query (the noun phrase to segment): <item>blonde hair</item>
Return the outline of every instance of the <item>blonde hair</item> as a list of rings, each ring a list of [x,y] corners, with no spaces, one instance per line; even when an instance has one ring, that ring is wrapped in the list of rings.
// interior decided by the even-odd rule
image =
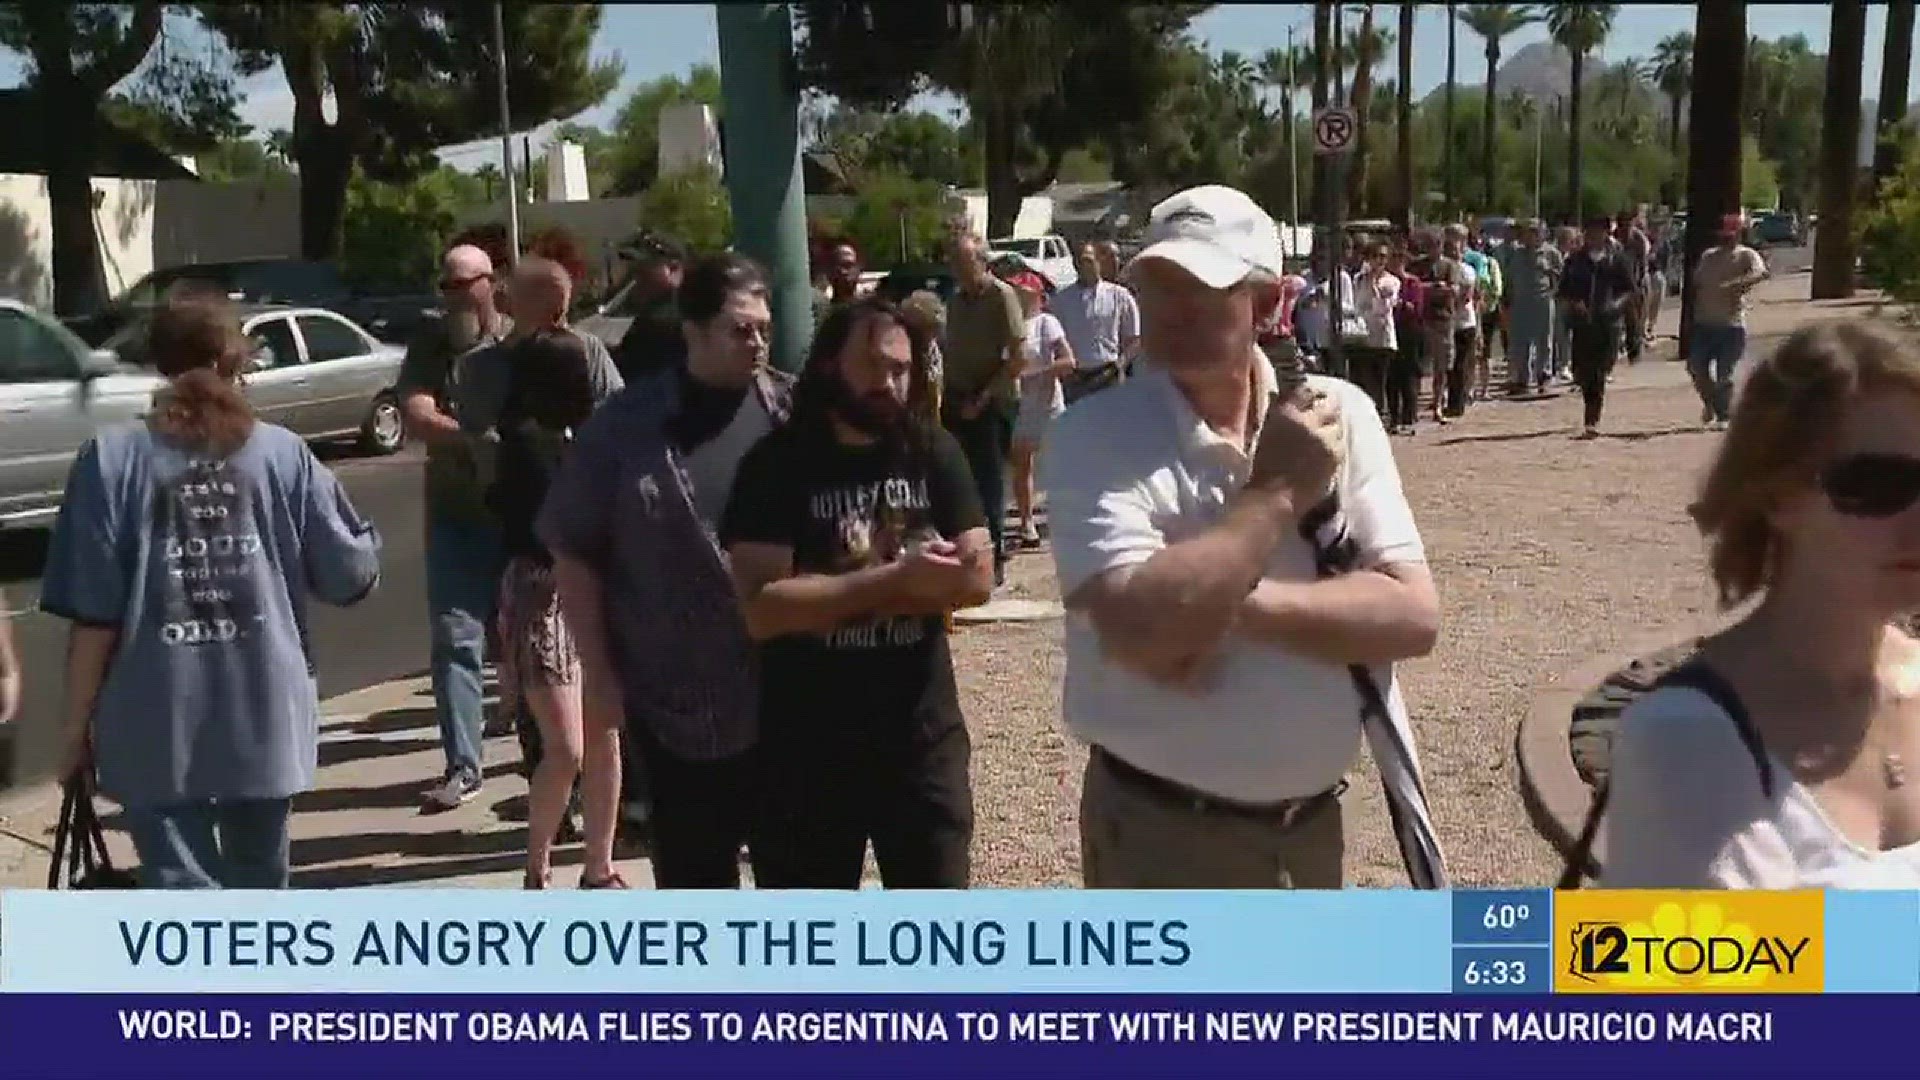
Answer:
[[[1709,568],[1723,607],[1733,607],[1771,586],[1781,546],[1768,518],[1773,507],[1795,486],[1811,482],[1836,439],[1848,407],[1862,394],[1892,391],[1920,394],[1920,350],[1913,341],[1870,323],[1846,322],[1804,328],[1791,335],[1773,354],[1755,361],[1738,394],[1729,430],[1710,467],[1699,497],[1689,511],[1709,545]]]

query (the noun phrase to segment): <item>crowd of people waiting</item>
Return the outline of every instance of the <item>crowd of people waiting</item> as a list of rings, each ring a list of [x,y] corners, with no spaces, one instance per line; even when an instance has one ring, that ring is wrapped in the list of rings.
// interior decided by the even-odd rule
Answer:
[[[1363,249],[1331,297],[1281,264],[1276,223],[1242,192],[1206,185],[1163,201],[1123,279],[1086,245],[1075,284],[1056,292],[1023,271],[996,277],[978,236],[952,237],[953,295],[828,293],[799,376],[771,368],[769,290],[762,268],[733,252],[692,257],[653,237],[634,261],[646,311],[614,350],[567,322],[579,261],[565,243],[511,256],[459,242],[442,263],[446,315],[410,348],[401,384],[410,426],[425,442],[433,683],[447,766],[427,801],[455,807],[480,791],[484,657],[497,658],[503,716],[524,715],[530,802],[525,885],[546,889],[577,782],[585,821],[581,888],[626,888],[613,856],[623,803],[645,806],[658,886],[737,888],[743,851],[761,888],[857,888],[870,851],[887,887],[964,887],[971,881],[971,747],[949,650],[950,613],[988,600],[1012,550],[1035,543],[1035,476],[1049,497],[1047,540],[1068,611],[1064,721],[1090,748],[1079,819],[1084,880],[1092,888],[1337,887],[1345,880],[1341,797],[1366,739],[1411,883],[1444,888],[1446,873],[1394,665],[1433,648],[1441,609],[1388,435],[1411,424],[1424,370],[1442,422],[1486,390],[1484,326],[1505,328],[1516,392],[1573,370],[1594,429],[1618,340],[1632,353],[1647,328],[1634,222],[1590,224],[1577,250],[1525,224],[1511,250],[1474,252],[1464,228]],[[1747,291],[1765,275],[1731,221],[1699,270],[1707,372],[1696,375],[1709,421],[1734,420],[1695,511],[1726,603],[1760,602],[1673,681],[1629,711],[1616,755],[1611,884],[1837,885],[1920,881],[1920,804],[1904,763],[1920,749],[1913,674],[1920,652],[1894,621],[1920,605],[1913,508],[1920,503],[1920,356],[1909,343],[1854,325],[1804,331],[1752,369],[1736,406],[1726,388]],[[240,381],[249,346],[220,296],[171,296],[149,326],[150,355],[169,381],[142,422],[101,432],[75,461],[49,551],[40,607],[70,621],[66,769],[122,803],[147,885],[276,888],[287,884],[289,801],[315,779],[318,717],[305,603],[354,604],[378,583],[380,536],[297,436],[254,418]],[[1308,370],[1334,332],[1356,343],[1345,379]],[[1010,455],[1019,534],[1002,537]]]

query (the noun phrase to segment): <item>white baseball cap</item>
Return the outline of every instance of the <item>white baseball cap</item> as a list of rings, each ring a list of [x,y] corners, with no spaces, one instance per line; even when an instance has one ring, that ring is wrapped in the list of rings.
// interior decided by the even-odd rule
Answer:
[[[1131,264],[1152,259],[1165,259],[1181,267],[1211,289],[1225,289],[1234,286],[1258,269],[1281,275],[1281,242],[1275,222],[1249,195],[1224,185],[1205,185],[1178,192],[1153,207],[1147,231],[1148,246],[1136,255]]]

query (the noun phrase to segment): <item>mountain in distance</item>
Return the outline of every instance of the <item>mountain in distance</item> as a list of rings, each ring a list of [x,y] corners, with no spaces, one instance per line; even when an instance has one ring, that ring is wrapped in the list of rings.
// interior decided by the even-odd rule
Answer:
[[[1498,69],[1499,92],[1503,98],[1517,91],[1533,99],[1550,103],[1557,96],[1566,94],[1572,85],[1570,53],[1548,40],[1526,44],[1504,58]],[[1460,91],[1479,90],[1484,84],[1463,77],[1484,72],[1485,64],[1478,37],[1463,34],[1462,47],[1458,55],[1457,68],[1462,78],[1457,85]],[[1606,65],[1590,55],[1583,75],[1589,81]],[[1435,98],[1445,93],[1443,84],[1428,95]],[[1476,43],[1472,48],[1465,47],[1468,36]]]

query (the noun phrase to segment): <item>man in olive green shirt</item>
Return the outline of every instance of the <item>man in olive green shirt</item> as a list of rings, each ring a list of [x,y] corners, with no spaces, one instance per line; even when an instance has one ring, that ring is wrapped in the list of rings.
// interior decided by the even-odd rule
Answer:
[[[962,446],[979,492],[996,553],[996,584],[1004,583],[1004,567],[1008,557],[1003,535],[1006,500],[1005,470],[1018,403],[1017,379],[1022,364],[1025,323],[1015,290],[988,272],[985,243],[977,235],[961,234],[953,243],[950,260],[958,288],[948,303],[943,376],[943,423]]]
[[[465,358],[507,336],[511,324],[496,306],[494,268],[488,256],[476,247],[462,245],[447,252],[439,285],[446,307],[446,317],[423,328],[409,346],[397,383],[410,433],[426,445],[427,590],[431,621],[431,679],[446,764],[445,776],[426,795],[430,806],[451,809],[479,792],[484,721],[482,669],[489,624],[493,616],[505,559],[499,529],[485,502],[472,442],[461,429],[462,375]]]

